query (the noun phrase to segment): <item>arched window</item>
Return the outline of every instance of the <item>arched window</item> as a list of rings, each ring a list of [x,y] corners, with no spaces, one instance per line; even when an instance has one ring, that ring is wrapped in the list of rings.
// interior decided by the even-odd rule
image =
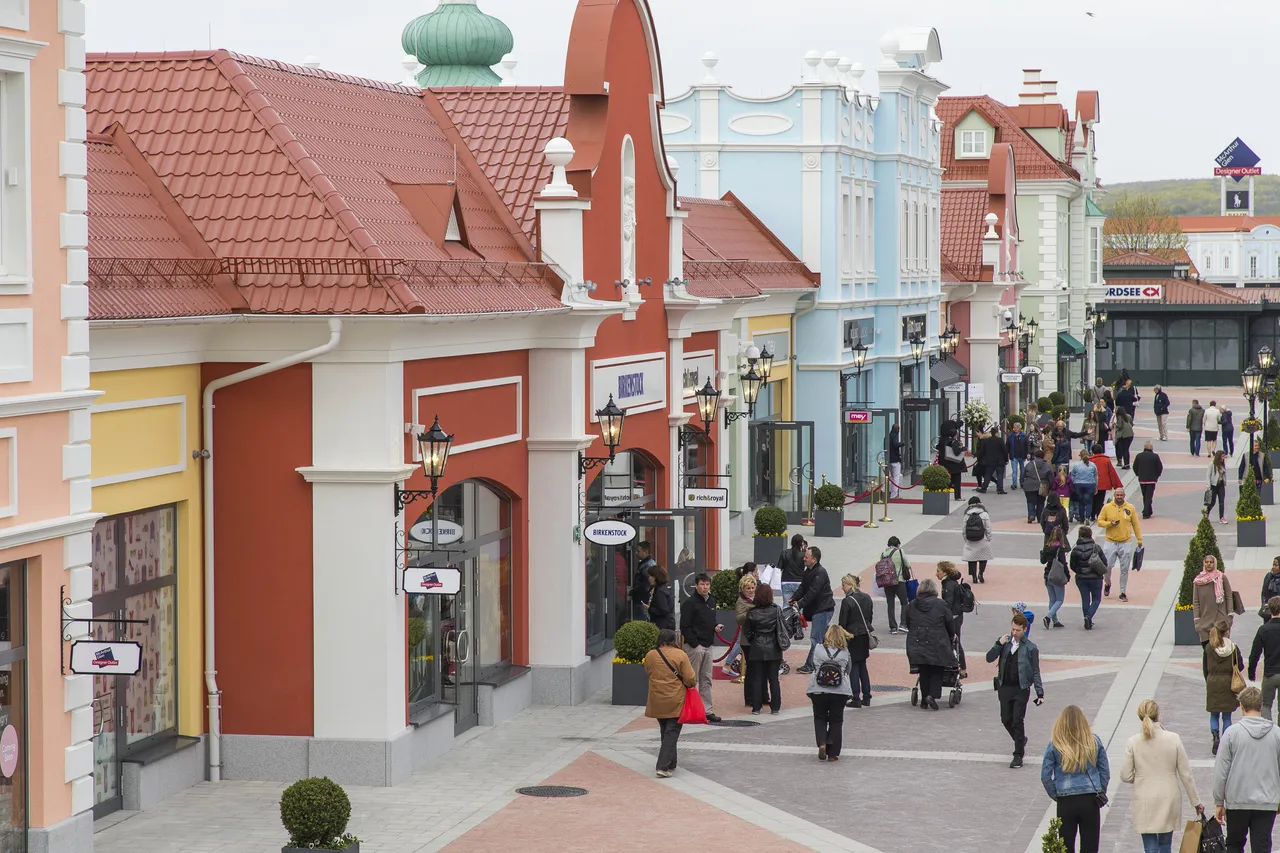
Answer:
[[[1204,272],[1208,272],[1212,270],[1212,257],[1209,253],[1204,256]]]
[[[1229,271],[1231,268],[1231,258],[1230,254],[1224,254],[1223,257],[1222,267],[1224,271]]]
[[[463,481],[443,491],[433,506],[426,509],[408,531],[409,567],[450,567],[460,570],[459,592],[455,595],[422,594],[407,589],[409,617],[407,629],[409,664],[408,702],[411,716],[440,701],[458,705],[461,720],[468,709],[475,715],[476,684],[493,680],[511,666],[513,630],[512,571],[512,504],[507,496],[482,481]]]
[[[1251,254],[1249,264],[1249,278],[1258,278],[1258,256],[1255,254]]]

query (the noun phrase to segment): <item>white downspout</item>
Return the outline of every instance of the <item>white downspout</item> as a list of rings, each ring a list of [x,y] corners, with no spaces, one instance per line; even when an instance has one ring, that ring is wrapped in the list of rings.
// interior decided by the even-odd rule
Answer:
[[[203,508],[205,679],[208,695],[209,727],[209,782],[219,782],[221,775],[220,738],[220,692],[216,680],[215,633],[214,494],[214,412],[213,395],[218,390],[315,359],[335,349],[340,342],[343,325],[341,320],[329,319],[330,338],[324,345],[217,379],[207,385],[203,393]]]

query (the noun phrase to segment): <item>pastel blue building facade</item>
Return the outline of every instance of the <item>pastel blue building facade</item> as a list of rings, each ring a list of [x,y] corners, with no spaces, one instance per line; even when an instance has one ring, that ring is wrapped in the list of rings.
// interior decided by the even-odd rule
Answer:
[[[881,40],[877,95],[862,90],[863,68],[833,53],[806,55],[806,81],[775,97],[748,98],[714,78],[715,55],[703,57],[708,77],[685,93],[668,99],[661,119],[666,150],[679,164],[680,193],[717,199],[731,192],[741,200],[822,279],[817,302],[797,315],[792,389],[794,421],[812,424],[813,478],[841,483],[849,490],[863,491],[877,472],[890,424],[902,426],[904,479],[931,460],[941,404],[931,401],[929,356],[938,352],[940,286],[940,130],[933,106],[946,87],[927,73],[930,65],[942,59],[936,31],[927,28],[892,31]],[[854,360],[857,345],[869,347],[861,371]],[[910,342],[916,335],[925,341],[917,361]]]

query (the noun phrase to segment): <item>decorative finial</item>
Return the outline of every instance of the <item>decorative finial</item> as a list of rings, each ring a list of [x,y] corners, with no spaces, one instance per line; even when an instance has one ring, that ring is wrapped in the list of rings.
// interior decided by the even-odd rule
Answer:
[[[576,198],[578,193],[567,180],[566,167],[572,160],[576,152],[571,143],[563,137],[555,137],[548,141],[544,149],[544,157],[553,167],[552,179],[542,191],[541,196],[545,198]]]
[[[984,219],[987,226],[987,231],[984,236],[984,239],[999,239],[999,235],[995,232],[995,227],[998,221],[998,216],[992,212],[988,212]]]
[[[713,51],[707,51],[703,56],[701,61],[707,71],[703,81],[703,85],[717,85],[719,82],[715,75],[714,70],[719,61],[718,55]]]

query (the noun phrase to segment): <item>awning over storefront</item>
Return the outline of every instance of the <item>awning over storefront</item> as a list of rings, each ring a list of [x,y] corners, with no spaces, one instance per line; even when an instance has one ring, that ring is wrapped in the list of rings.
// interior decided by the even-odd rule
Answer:
[[[930,369],[930,378],[937,383],[940,389],[958,382],[964,382],[967,375],[967,368],[954,357],[949,357],[945,360],[941,360],[933,364]]]
[[[1069,360],[1083,357],[1085,353],[1085,347],[1067,331],[1060,331],[1058,334],[1058,354],[1060,360]]]

